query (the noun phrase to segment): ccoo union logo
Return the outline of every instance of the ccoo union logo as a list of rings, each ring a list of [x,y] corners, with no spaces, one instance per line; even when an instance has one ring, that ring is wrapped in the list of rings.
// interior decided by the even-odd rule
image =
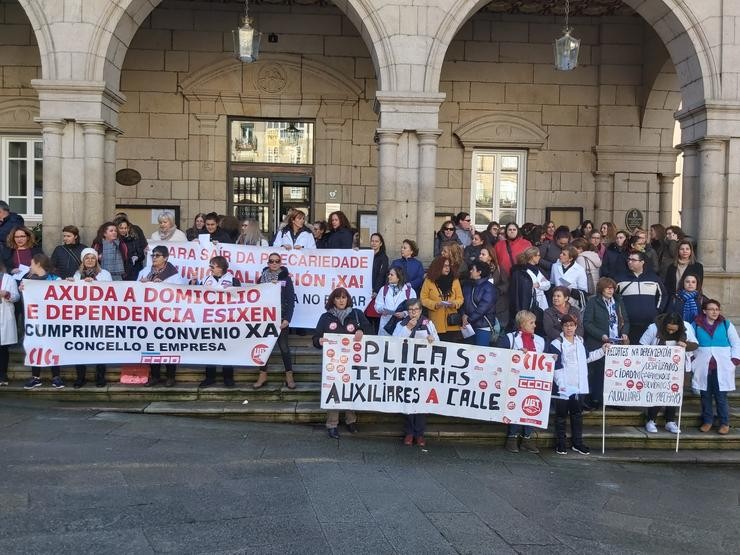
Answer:
[[[269,352],[269,347],[265,344],[261,343],[254,346],[251,352],[251,357],[253,361],[256,365],[263,366],[266,364],[266,360],[264,360],[264,355]]]
[[[531,395],[526,397],[525,397],[522,403],[522,411],[528,416],[535,416],[539,414],[542,410],[542,403],[538,396]]]

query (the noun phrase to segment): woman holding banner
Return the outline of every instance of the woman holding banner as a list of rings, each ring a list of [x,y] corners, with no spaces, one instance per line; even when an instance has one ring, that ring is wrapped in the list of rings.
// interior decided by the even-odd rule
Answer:
[[[687,328],[681,315],[676,313],[667,313],[656,317],[655,323],[651,324],[640,339],[640,345],[677,345],[683,347],[687,353],[696,350],[698,346],[692,327]],[[675,434],[681,433],[676,422],[676,406],[667,406],[664,410],[666,423],[665,427],[666,431]],[[645,428],[648,433],[657,433],[656,419],[661,406],[652,406],[647,409],[647,420]]]
[[[396,337],[418,339],[426,339],[430,344],[440,340],[439,336],[432,320],[422,317],[422,302],[418,299],[413,299],[408,302],[408,316],[398,323],[392,335]],[[405,446],[411,446],[415,439],[418,446],[422,448],[426,446],[424,434],[426,429],[426,414],[406,414],[405,419],[405,434],[403,442]]]
[[[277,340],[277,344],[280,350],[285,372],[285,386],[291,390],[297,388],[294,380],[290,347],[288,341],[288,328],[293,315],[295,304],[295,296],[293,283],[287,268],[281,265],[280,253],[274,252],[268,256],[268,266],[263,269],[260,278],[260,283],[268,283],[279,284],[281,288],[281,316],[280,333]],[[268,381],[268,367],[266,363],[261,369],[257,380],[253,385],[253,389],[260,389]]]
[[[81,253],[82,262],[70,281],[80,281],[91,282],[95,281],[106,282],[112,281],[110,273],[101,267],[99,263],[97,250],[90,248],[84,248]],[[86,365],[76,365],[76,371],[77,377],[72,386],[76,389],[81,388],[86,382]],[[96,364],[96,387],[104,387],[106,384],[106,366],[103,364]]]
[[[182,284],[188,283],[183,277],[181,277],[176,267],[168,262],[169,252],[165,246],[161,245],[157,245],[152,249],[151,256],[151,266],[143,269],[139,274],[138,281],[143,282]],[[150,377],[145,386],[150,387],[156,385],[161,381],[161,364],[152,364],[150,367]],[[171,387],[175,385],[176,364],[165,364],[167,377],[165,385]]]
[[[714,398],[720,425],[718,433],[724,435],[729,433],[729,408],[727,392],[735,390],[735,367],[740,365],[740,340],[735,326],[721,315],[721,306],[718,300],[710,299],[703,303],[701,315],[697,317],[693,325],[699,344],[693,365],[694,374],[691,386],[699,390],[701,395],[702,419],[701,432],[707,432],[712,429],[713,419],[712,399]]]
[[[630,325],[628,315],[621,298],[615,296],[617,285],[615,281],[608,277],[601,277],[597,283],[596,290],[596,295],[588,300],[583,315],[583,319],[585,346],[587,350],[594,350],[605,343],[628,344]],[[604,359],[591,362],[588,369],[589,377],[590,400],[585,405],[586,410],[594,410],[601,407],[603,395],[604,373]]]
[[[498,343],[499,348],[541,353],[545,352],[545,339],[535,334],[536,324],[536,315],[529,311],[523,310],[517,313],[514,321],[516,331],[500,336]],[[531,453],[539,453],[536,442],[532,437],[532,426],[508,424],[505,448],[508,452],[518,453],[520,449]],[[521,434],[521,443],[518,442]]]
[[[209,274],[201,282],[194,279],[189,282],[194,285],[201,285],[215,289],[226,289],[230,287],[241,287],[241,282],[229,269],[228,261],[222,256],[214,256],[209,262]],[[207,365],[205,369],[205,379],[199,383],[199,387],[206,388],[216,383],[216,365]],[[223,366],[222,369],[223,378],[225,387],[235,387],[233,366]]]
[[[24,276],[24,280],[56,281],[61,279],[56,275],[51,273],[52,267],[50,258],[42,253],[37,253],[32,258],[30,262],[30,271]],[[24,389],[30,390],[42,386],[41,376],[41,367],[31,366],[32,378],[24,385]],[[65,385],[61,377],[59,366],[51,366],[52,380],[51,385],[56,389],[63,389]],[[22,293],[24,287],[22,282],[19,289]]]
[[[286,224],[276,234],[272,246],[277,247],[281,247],[287,250],[297,250],[305,248],[312,249],[316,249],[316,243],[312,232],[305,224],[305,213],[300,210],[294,210],[288,217]]]
[[[452,274],[451,263],[449,259],[439,256],[430,265],[421,289],[421,302],[428,312],[429,316],[443,341],[457,341],[460,337],[461,316],[458,311],[463,305],[464,300],[460,280]]]
[[[321,348],[328,339],[324,338],[324,333],[353,335],[354,341],[360,341],[364,333],[372,334],[372,327],[362,311],[352,306],[352,299],[347,289],[340,287],[330,293],[325,306],[326,312],[321,316],[317,324],[312,340],[315,348]],[[339,411],[330,410],[327,415],[326,426],[329,438],[339,439],[338,425],[339,419]],[[345,414],[345,422],[350,433],[357,433],[356,412],[347,410]]]
[[[406,278],[403,270],[399,267],[393,267],[388,272],[386,284],[379,291],[375,298],[375,310],[380,314],[379,331],[378,335],[385,336],[392,335],[396,323],[407,315],[406,309],[407,301],[416,298],[416,293],[410,284],[406,283]],[[393,323],[389,324],[393,318]]]

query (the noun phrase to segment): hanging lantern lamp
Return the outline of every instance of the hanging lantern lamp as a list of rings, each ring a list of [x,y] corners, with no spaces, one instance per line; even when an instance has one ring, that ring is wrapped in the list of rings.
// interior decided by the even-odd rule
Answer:
[[[237,29],[232,30],[232,34],[234,46],[234,54],[237,59],[244,63],[251,63],[257,60],[259,53],[260,42],[262,34],[252,26],[252,21],[248,14],[248,0],[245,0],[245,13],[241,20],[241,24]]]
[[[554,41],[554,63],[557,70],[568,71],[577,67],[579,50],[581,40],[571,36],[572,29],[569,25],[569,0],[565,0],[565,25],[563,29],[563,36]]]

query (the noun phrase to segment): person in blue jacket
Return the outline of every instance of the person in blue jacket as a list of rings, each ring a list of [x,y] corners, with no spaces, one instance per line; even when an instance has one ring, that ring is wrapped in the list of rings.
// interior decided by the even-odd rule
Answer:
[[[475,332],[472,343],[478,346],[489,346],[495,325],[496,319],[496,308],[497,292],[495,286],[488,280],[490,273],[490,266],[477,259],[469,266],[470,280],[463,285],[463,295],[462,320],[463,326],[471,325]]]
[[[401,267],[408,282],[414,289],[418,297],[424,278],[424,268],[422,264],[417,258],[419,250],[415,241],[408,239],[403,239],[400,253],[402,258],[395,259],[391,264],[391,268],[396,267]]]

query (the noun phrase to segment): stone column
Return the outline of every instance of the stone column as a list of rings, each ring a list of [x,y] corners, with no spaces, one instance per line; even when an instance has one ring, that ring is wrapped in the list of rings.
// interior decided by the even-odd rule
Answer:
[[[659,176],[659,223],[667,227],[668,226],[673,224],[672,217],[673,197],[673,193],[675,178],[679,175],[676,173],[660,173]]]
[[[597,171],[593,173],[595,190],[594,201],[594,226],[598,228],[603,222],[609,222],[613,221],[614,209],[614,174],[610,172]]]
[[[681,146],[683,153],[682,199],[681,216],[681,227],[685,234],[696,240],[698,223],[697,224],[698,212],[698,178],[699,174],[698,153],[696,144],[687,144]]]
[[[121,132],[120,130],[108,128],[105,133],[104,160],[104,184],[103,188],[104,194],[104,209],[105,218],[112,218],[118,210],[115,209],[116,203],[116,163],[117,139]]]
[[[402,130],[388,129],[377,129],[378,145],[378,175],[379,179],[377,208],[378,224],[378,232],[382,234],[385,240],[387,250],[391,252],[398,248],[397,244],[400,239],[397,236],[396,198],[397,178],[397,165],[398,143]]]
[[[64,130],[66,125],[65,121],[36,120],[42,125],[43,142],[43,245],[46,251],[50,252],[59,242],[63,225],[62,220],[61,200],[62,184],[62,145]]]
[[[419,138],[419,176],[418,180],[416,236],[420,252],[419,257],[425,261],[433,259],[434,233],[435,200],[437,155],[437,142],[442,130],[418,130],[417,134]]]
[[[725,236],[727,229],[725,222],[727,185],[727,180],[725,160],[726,145],[724,140],[709,138],[699,142],[699,182],[697,236],[697,255],[707,271],[722,271],[724,267]]]
[[[80,122],[82,127],[84,140],[84,176],[85,180],[84,197],[85,201],[83,226],[85,231],[81,233],[89,244],[93,240],[98,227],[113,216],[104,211],[105,200],[104,195],[105,169],[105,124],[101,122]]]

